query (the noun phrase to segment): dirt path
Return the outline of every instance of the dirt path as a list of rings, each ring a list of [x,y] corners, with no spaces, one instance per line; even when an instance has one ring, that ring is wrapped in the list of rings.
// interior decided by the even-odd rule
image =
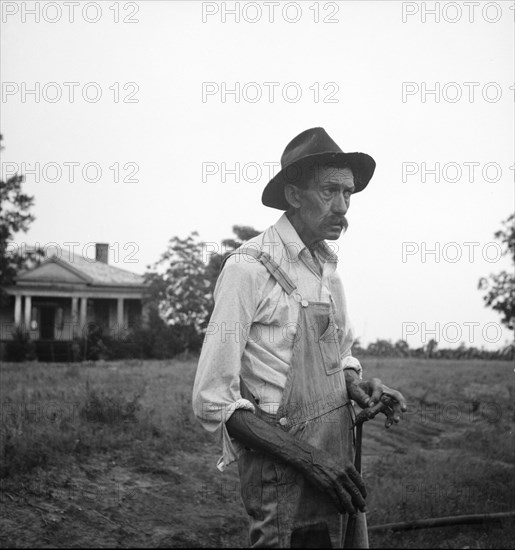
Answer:
[[[213,483],[213,459],[181,454],[166,462],[157,460],[152,467],[131,468],[108,457],[96,457],[70,471],[52,470],[36,478],[20,482],[17,486],[6,486],[2,492],[0,530],[0,543],[2,547],[152,547],[244,547],[246,543],[246,519],[238,498],[238,483],[234,472],[223,476],[223,483]]]
[[[129,450],[111,455],[93,455],[83,462],[52,469],[3,486],[1,494],[0,544],[1,548],[28,547],[173,547],[222,548],[247,546],[247,519],[239,497],[239,485],[235,467],[222,475],[215,468],[217,453],[215,446],[207,444],[195,453],[179,453],[169,459],[160,458],[134,466],[134,458]],[[396,437],[386,440],[378,426],[369,430],[365,440],[364,468],[377,491],[381,491],[383,463],[387,460],[387,471],[391,472],[399,455],[407,453],[404,430],[398,430]],[[459,548],[477,536],[482,536],[480,548],[493,548],[500,535],[505,538],[507,533],[489,533],[465,528],[461,533],[455,529],[448,532],[431,531],[431,537],[441,538],[449,548]],[[413,546],[407,544],[407,534],[400,534],[381,541],[383,547],[416,547],[421,541],[417,538]],[[409,504],[423,495],[407,494]],[[382,523],[372,508],[371,521]],[[444,451],[426,449],[436,457]],[[424,436],[438,436],[430,430]],[[398,495],[393,505],[399,506]],[[506,473],[509,477],[513,471],[512,467]],[[413,487],[414,478],[408,478]],[[432,446],[430,437],[426,443]],[[424,537],[422,531],[417,536]]]

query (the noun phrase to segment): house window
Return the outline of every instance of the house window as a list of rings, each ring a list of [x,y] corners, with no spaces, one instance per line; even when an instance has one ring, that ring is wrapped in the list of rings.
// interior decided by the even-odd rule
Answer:
[[[131,300],[127,302],[128,314],[128,325],[130,329],[138,325],[141,319],[141,303],[135,300]]]
[[[95,322],[101,326],[106,329],[109,327],[109,304],[110,304],[109,300],[101,299],[95,301],[94,313],[95,317]]]
[[[56,310],[56,316],[55,325],[58,330],[62,330],[64,326],[64,311],[62,307],[58,307]]]

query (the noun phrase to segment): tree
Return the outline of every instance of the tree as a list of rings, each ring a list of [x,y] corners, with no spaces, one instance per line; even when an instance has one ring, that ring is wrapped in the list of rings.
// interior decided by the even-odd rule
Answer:
[[[353,343],[352,345],[351,352],[353,356],[358,356],[363,355],[366,353],[366,349],[363,348],[361,344],[360,338],[356,338]]]
[[[232,238],[223,240],[222,245],[225,249],[227,254],[235,250],[245,242],[251,239],[261,233],[261,232],[249,226],[233,225],[232,230],[236,237],[236,239]]]
[[[206,328],[214,306],[213,293],[223,259],[245,241],[259,233],[253,228],[246,226],[234,226],[233,230],[236,238],[224,239],[221,251],[218,246],[213,253],[212,247],[200,240],[197,233],[193,232],[183,240],[175,236],[169,241],[167,249],[156,263],[150,267],[151,271],[147,272],[146,279],[150,283],[148,305],[150,310],[156,311],[166,324],[175,328],[181,339],[186,341],[186,348],[191,349],[199,347],[199,337]],[[188,342],[194,342],[194,346],[188,345]]]
[[[514,272],[515,266],[515,215],[511,214],[503,223],[503,227],[493,235],[499,240],[504,248],[503,252],[503,256],[509,256],[512,263],[511,274],[504,270],[497,274],[492,274],[487,278],[484,277],[479,280],[478,289],[487,291],[484,297],[485,305],[490,307],[501,314],[501,322],[506,325],[509,329],[514,329],[515,314],[515,276]]]
[[[235,234],[236,238],[224,239],[221,244],[221,250],[210,255],[207,268],[207,275],[210,281],[211,291],[214,292],[214,288],[219,275],[221,266],[224,259],[231,253],[242,245],[243,243],[256,236],[261,232],[249,226],[234,225],[232,228],[233,233]]]
[[[5,181],[0,180],[0,305],[5,305],[8,296],[3,287],[12,285],[17,272],[25,266],[26,256],[13,249],[13,238],[19,231],[26,232],[35,218],[29,211],[34,202],[34,198],[22,192],[22,184],[24,180],[24,176],[16,174]],[[0,150],[4,150],[1,145],[2,137],[0,134]]]
[[[408,342],[404,340],[401,339],[396,342],[394,346],[399,356],[406,357],[410,355],[410,350]]]
[[[389,357],[396,356],[396,351],[394,347],[390,341],[383,339],[377,339],[376,341],[369,344],[367,348],[367,354],[374,356],[380,356],[384,357],[389,356]]]
[[[425,349],[427,358],[433,358],[436,352],[438,346],[438,342],[434,339],[431,339],[427,344]]]
[[[160,315],[170,325],[192,326],[199,332],[203,330],[207,323],[207,318],[211,308],[212,296],[210,289],[210,283],[206,275],[206,265],[203,259],[204,249],[197,232],[193,232],[183,240],[176,236],[169,240],[167,249],[152,267],[153,271],[146,275],[150,283],[150,291]]]

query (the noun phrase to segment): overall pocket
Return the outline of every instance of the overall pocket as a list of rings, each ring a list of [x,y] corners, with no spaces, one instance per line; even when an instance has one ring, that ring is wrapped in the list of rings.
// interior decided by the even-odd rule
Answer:
[[[329,318],[329,322],[327,328],[319,338],[319,342],[320,350],[324,365],[327,376],[333,374],[342,370],[342,364],[339,345],[342,330],[338,326],[331,315]]]

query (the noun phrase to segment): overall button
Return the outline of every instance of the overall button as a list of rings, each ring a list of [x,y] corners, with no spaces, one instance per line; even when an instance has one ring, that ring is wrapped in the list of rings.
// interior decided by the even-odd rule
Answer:
[[[304,299],[301,302],[302,307],[306,308],[307,306],[308,308],[308,301]]]
[[[286,417],[282,417],[279,421],[279,424],[282,426],[286,426],[288,423],[288,419]]]

